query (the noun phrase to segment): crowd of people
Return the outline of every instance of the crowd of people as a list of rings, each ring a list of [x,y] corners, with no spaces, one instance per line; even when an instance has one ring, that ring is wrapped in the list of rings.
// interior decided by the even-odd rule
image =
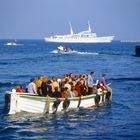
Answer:
[[[106,84],[106,74],[102,74],[102,76],[100,80],[95,82],[94,77],[95,76],[94,72],[91,72],[88,76],[87,74],[81,75],[76,75],[71,73],[69,74],[64,74],[61,79],[59,79],[55,76],[50,80],[45,76],[39,76],[38,79],[34,79],[34,78],[31,79],[29,84],[27,85],[25,90],[23,90],[21,85],[18,85],[16,88],[16,92],[24,92],[40,96],[46,97],[47,95],[51,97],[60,98],[69,98],[79,96],[84,96],[93,94],[97,94],[99,90],[102,91],[106,90],[107,91],[111,93],[112,92],[110,87]]]

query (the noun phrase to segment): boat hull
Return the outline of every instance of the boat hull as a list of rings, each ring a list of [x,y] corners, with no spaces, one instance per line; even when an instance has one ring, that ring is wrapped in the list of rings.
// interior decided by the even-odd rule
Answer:
[[[15,92],[11,92],[7,91],[6,94],[8,94],[10,97],[10,109],[9,114],[14,114],[18,112],[22,112],[23,111],[31,113],[51,113],[62,112],[66,110],[69,110],[79,108],[79,107],[84,108],[94,108],[98,106],[103,105],[106,101],[106,93],[104,92],[98,94],[98,95],[100,98],[100,99],[97,104],[96,97],[96,95],[92,95],[79,97],[75,97],[67,99],[61,98],[57,99],[48,97],[43,97],[30,95],[26,93],[22,93],[20,94]],[[66,107],[64,106],[67,105]]]

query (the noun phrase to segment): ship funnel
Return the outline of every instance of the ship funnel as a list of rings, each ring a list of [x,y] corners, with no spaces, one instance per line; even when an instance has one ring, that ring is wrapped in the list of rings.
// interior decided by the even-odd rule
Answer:
[[[92,31],[90,26],[90,22],[88,20],[88,31],[91,32]]]
[[[74,34],[71,23],[69,23],[70,27],[70,34],[73,35]]]

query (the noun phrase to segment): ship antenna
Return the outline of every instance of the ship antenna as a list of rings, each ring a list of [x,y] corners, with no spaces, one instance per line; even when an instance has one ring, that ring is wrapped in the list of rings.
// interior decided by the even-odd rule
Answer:
[[[69,23],[70,27],[70,34],[73,35],[74,34],[71,23]]]
[[[88,20],[88,31],[91,32],[92,31],[90,26],[90,22]]]

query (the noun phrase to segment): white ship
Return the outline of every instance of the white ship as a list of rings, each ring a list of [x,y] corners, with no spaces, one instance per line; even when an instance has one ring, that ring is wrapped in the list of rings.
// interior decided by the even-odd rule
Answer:
[[[114,38],[114,36],[106,36],[98,37],[95,32],[92,32],[89,21],[88,24],[88,30],[84,31],[81,32],[76,34],[75,32],[74,34],[72,27],[70,23],[70,34],[62,35],[56,35],[49,37],[45,37],[45,41],[48,42],[66,43],[105,43],[103,42],[107,43],[112,42],[112,41]]]

